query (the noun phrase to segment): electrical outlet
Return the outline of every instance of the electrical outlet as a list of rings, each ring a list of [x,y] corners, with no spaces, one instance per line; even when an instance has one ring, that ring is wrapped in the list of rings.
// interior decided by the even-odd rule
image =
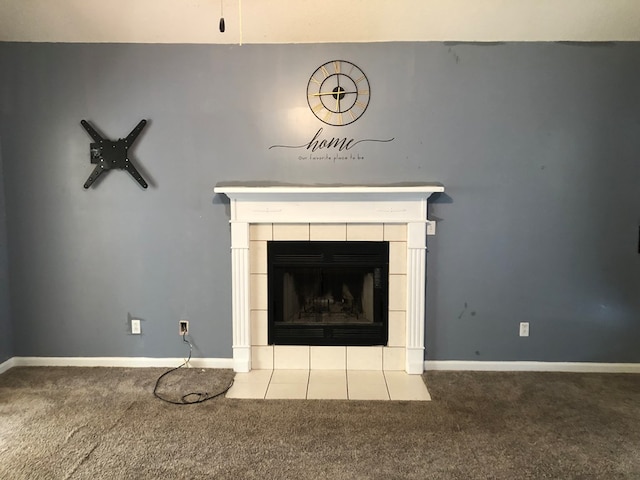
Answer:
[[[179,323],[179,335],[187,335],[189,332],[189,324],[188,320],[180,320]]]
[[[133,334],[137,335],[141,334],[141,324],[139,319],[131,319],[131,334]]]
[[[520,325],[519,332],[519,336],[522,337],[528,337],[529,335],[529,322],[521,322]]]

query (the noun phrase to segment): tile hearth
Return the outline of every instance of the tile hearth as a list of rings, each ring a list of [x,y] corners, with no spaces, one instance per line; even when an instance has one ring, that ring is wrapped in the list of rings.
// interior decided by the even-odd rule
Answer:
[[[402,371],[360,370],[255,370],[245,373],[237,373],[232,387],[226,394],[226,398],[247,399],[296,399],[319,400],[382,400],[405,401],[430,401],[431,397],[421,376],[408,374]]]

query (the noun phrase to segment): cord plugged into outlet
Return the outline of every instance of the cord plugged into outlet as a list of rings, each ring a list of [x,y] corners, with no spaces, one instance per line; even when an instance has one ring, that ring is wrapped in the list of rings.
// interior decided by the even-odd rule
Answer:
[[[187,320],[180,320],[179,323],[179,335],[183,336],[189,334],[189,321]]]

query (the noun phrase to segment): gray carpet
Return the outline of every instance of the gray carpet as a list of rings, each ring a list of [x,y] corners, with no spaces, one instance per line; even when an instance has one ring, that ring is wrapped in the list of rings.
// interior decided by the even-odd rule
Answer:
[[[0,479],[245,479],[326,479],[640,479],[640,375],[618,375],[537,373],[472,373],[434,372],[425,375],[433,402],[281,401],[215,399],[199,405],[174,406],[152,397],[153,384],[163,369],[83,368],[30,368],[14,368],[0,376]],[[177,401],[184,392],[221,390],[233,376],[231,371],[189,369],[175,372],[161,391]]]

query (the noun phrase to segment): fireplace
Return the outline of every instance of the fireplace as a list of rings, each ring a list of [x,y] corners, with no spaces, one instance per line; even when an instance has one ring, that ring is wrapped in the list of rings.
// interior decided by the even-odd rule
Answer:
[[[268,343],[274,345],[336,345],[349,346],[386,345],[388,334],[388,280],[389,242],[270,241],[267,246],[268,270]]]
[[[428,198],[434,193],[444,191],[443,185],[432,183],[359,186],[301,186],[270,184],[218,184],[214,191],[230,198],[233,359],[234,371],[247,372],[253,369],[322,369],[403,370],[411,374],[421,374],[424,369],[425,298],[426,270],[426,237],[435,234],[435,222],[427,219]],[[357,271],[358,279],[335,280],[340,267],[335,264],[322,266],[324,281],[330,285],[297,302],[316,304],[300,314],[299,325],[304,315],[313,315],[326,325],[314,332],[308,331],[302,335],[322,337],[322,343],[318,340],[287,340],[269,332],[269,299],[270,279],[267,252],[273,242],[294,242],[309,245],[315,242],[338,242],[344,244],[366,242],[388,244],[388,275],[370,265]],[[336,337],[343,334],[330,325],[340,324],[343,331],[349,329],[349,322],[335,316],[337,307],[343,315],[356,315],[352,325],[364,328],[380,325],[380,336],[359,345],[353,340],[338,341]],[[368,290],[371,283],[381,285],[385,278],[388,282],[388,304],[379,317],[370,313],[371,300],[358,290]],[[279,284],[293,296],[300,296],[284,277],[307,276],[311,285],[316,285],[318,273],[314,264],[303,267],[289,264],[289,274],[283,266]],[[294,301],[286,309],[296,310]],[[285,327],[297,327],[295,320]],[[307,317],[306,324],[314,323]]]

